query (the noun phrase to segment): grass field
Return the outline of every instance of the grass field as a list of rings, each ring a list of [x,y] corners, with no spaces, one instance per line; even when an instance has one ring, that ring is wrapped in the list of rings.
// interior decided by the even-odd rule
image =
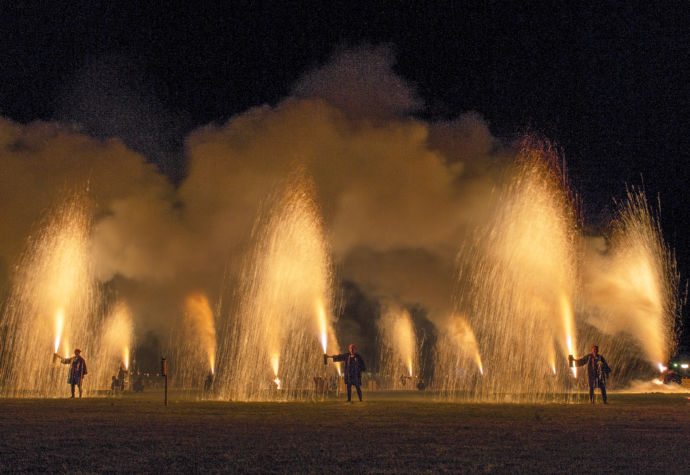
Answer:
[[[315,472],[319,473],[400,472],[643,472],[690,473],[690,462],[686,456],[690,443],[690,401],[687,394],[611,394],[608,406],[584,404],[502,404],[436,403],[428,397],[365,393],[365,402],[348,404],[339,399],[307,403],[241,403],[180,401],[173,396],[168,407],[163,406],[161,394],[148,393],[142,396],[72,400],[0,399],[0,467],[1,471],[57,472]]]

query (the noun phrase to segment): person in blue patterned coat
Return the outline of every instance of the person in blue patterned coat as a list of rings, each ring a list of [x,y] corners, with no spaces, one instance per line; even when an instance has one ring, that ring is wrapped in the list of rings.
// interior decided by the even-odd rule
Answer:
[[[606,361],[603,356],[599,354],[599,346],[593,345],[591,349],[592,352],[579,359],[575,359],[572,355],[569,355],[571,366],[587,366],[587,370],[589,389],[590,402],[594,404],[594,389],[598,387],[601,391],[603,403],[607,404],[606,382],[608,375],[611,371]]]
[[[338,355],[326,355],[332,358],[334,362],[344,362],[344,378],[347,388],[347,401],[351,403],[351,386],[355,386],[360,402],[362,401],[361,380],[361,374],[367,370],[363,359],[356,351],[356,345],[352,344],[348,346],[350,352]]]
[[[86,363],[83,357],[81,357],[81,349],[74,349],[74,357],[66,358],[59,357],[62,364],[69,364],[70,366],[68,378],[68,382],[71,386],[71,397],[75,398],[75,386],[77,386],[79,390],[79,397],[82,398],[82,385],[83,379],[87,372]]]

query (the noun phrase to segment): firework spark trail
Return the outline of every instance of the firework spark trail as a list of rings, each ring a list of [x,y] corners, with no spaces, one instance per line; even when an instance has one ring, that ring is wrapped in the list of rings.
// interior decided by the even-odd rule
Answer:
[[[200,348],[201,352],[205,355],[208,369],[212,374],[215,370],[216,350],[216,331],[214,317],[208,300],[206,296],[200,293],[196,293],[188,296],[185,300],[185,316],[188,330],[187,339],[192,341],[193,345]]]
[[[676,344],[673,328],[676,311],[678,276],[674,257],[663,241],[659,223],[652,215],[643,192],[632,191],[620,206],[617,218],[613,223],[607,248],[602,251],[589,250],[584,268],[583,289],[588,320],[587,337],[594,343],[597,339],[605,341],[605,346],[599,342],[601,348],[607,347],[607,357],[611,366],[619,369],[618,378],[628,379],[644,372],[643,363],[655,370],[666,363]]]
[[[323,371],[323,354],[322,327],[319,323],[319,316],[313,305],[320,300],[327,308],[332,300],[332,283],[330,257],[327,249],[318,208],[314,201],[313,185],[302,175],[295,175],[266,216],[260,216],[255,233],[256,247],[248,259],[236,317],[228,328],[224,328],[221,339],[229,350],[218,363],[228,370],[219,373],[216,386],[222,396],[240,400],[287,398],[299,398],[308,390],[313,390],[313,379],[317,371]],[[267,383],[279,378],[283,394],[267,392]],[[332,323],[326,322],[326,332]]]
[[[460,391],[469,389],[475,384],[474,379],[483,375],[483,366],[479,349],[474,333],[466,317],[460,314],[456,313],[449,317],[444,327],[439,329],[439,334],[436,344],[434,386],[446,397],[453,398]]]
[[[11,291],[2,319],[2,324],[7,326],[15,337],[6,343],[0,366],[0,376],[5,382],[3,391],[9,395],[53,397],[66,394],[64,368],[50,365],[51,355],[69,342],[79,345],[85,357],[94,354],[95,345],[91,336],[97,292],[89,253],[90,235],[92,220],[91,207],[83,194],[77,193],[47,213],[35,237],[31,238],[18,264]],[[85,381],[85,390],[89,392],[89,381]],[[71,347],[64,356],[71,356]]]
[[[120,366],[124,366],[125,370],[129,370],[130,362],[130,349],[134,344],[134,319],[130,308],[124,300],[118,300],[112,307],[103,324],[100,340],[97,351],[89,365],[89,375],[98,388],[109,388],[111,377],[117,373]]]
[[[381,357],[380,366],[381,372],[387,382],[383,385],[397,390],[407,385],[407,379],[416,376],[415,372],[418,367],[418,349],[417,340],[414,328],[409,312],[391,303],[378,322],[379,332],[379,340],[381,344]]]
[[[576,287],[575,212],[550,149],[526,144],[514,171],[501,192],[493,220],[476,234],[459,255],[459,264],[457,305],[459,311],[468,315],[483,355],[485,376],[472,380],[469,390],[479,400],[493,400],[509,392],[520,400],[543,400],[556,390],[558,378],[544,377],[557,365],[546,348],[552,348],[555,343],[564,352],[559,362],[564,365],[567,357],[566,328],[560,301],[562,295],[571,300]]]

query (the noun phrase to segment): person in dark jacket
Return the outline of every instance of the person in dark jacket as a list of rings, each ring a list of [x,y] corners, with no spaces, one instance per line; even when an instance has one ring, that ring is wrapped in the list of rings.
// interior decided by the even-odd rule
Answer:
[[[356,345],[353,344],[349,345],[349,351],[350,352],[338,355],[327,355],[327,357],[333,358],[333,362],[344,362],[344,378],[347,388],[347,401],[351,403],[351,386],[354,385],[356,389],[360,402],[362,401],[361,380],[361,375],[366,369],[365,363],[360,355],[356,351]]]
[[[610,369],[606,361],[603,356],[599,354],[599,349],[597,345],[591,347],[592,352],[579,359],[575,359],[572,355],[568,356],[572,366],[587,366],[587,372],[589,387],[589,394],[591,403],[594,404],[594,390],[596,387],[600,388],[604,405],[607,404],[606,382]]]
[[[121,364],[119,368],[117,378],[119,386],[119,390],[123,392],[124,392],[126,384],[126,381],[128,373],[127,369],[125,369],[124,364]]]
[[[79,390],[79,397],[82,398],[82,385],[83,379],[87,372],[86,364],[84,358],[80,356],[81,350],[76,348],[74,351],[74,356],[69,358],[64,358],[56,354],[60,360],[62,364],[69,364],[70,368],[68,378],[68,382],[71,386],[71,397],[75,398],[75,386],[77,386]]]

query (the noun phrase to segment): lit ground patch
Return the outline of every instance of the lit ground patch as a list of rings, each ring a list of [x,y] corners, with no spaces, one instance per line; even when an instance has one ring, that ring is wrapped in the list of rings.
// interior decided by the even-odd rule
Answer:
[[[125,471],[186,472],[190,471],[355,473],[362,472],[413,472],[428,471],[571,472],[600,471],[632,472],[673,471],[677,473],[690,471],[690,464],[682,456],[689,443],[690,402],[684,394],[611,395],[609,406],[584,404],[552,404],[544,405],[439,403],[420,396],[404,400],[372,395],[363,403],[348,404],[340,400],[306,403],[244,403],[172,401],[166,409],[159,394],[147,394],[142,397],[34,400],[0,399],[0,470],[5,471]]]

